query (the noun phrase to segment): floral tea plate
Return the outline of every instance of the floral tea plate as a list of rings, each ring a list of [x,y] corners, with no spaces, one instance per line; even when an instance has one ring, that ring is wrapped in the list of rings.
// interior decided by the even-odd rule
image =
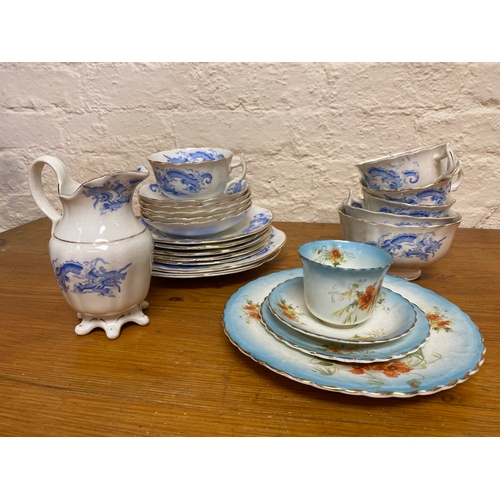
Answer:
[[[298,382],[321,389],[341,393],[379,398],[397,397],[402,398],[433,394],[453,387],[464,382],[479,370],[484,361],[485,349],[482,336],[468,315],[446,299],[427,289],[405,280],[385,275],[384,286],[400,294],[423,311],[430,323],[430,336],[426,343],[414,353],[394,361],[379,363],[343,363],[318,358],[292,348],[278,340],[265,329],[260,320],[260,305],[273,288],[283,281],[302,275],[302,268],[278,272],[264,276],[245,285],[232,295],[226,304],[223,315],[223,327],[228,338],[241,352],[258,363],[279,374]]]
[[[417,306],[412,306],[416,309],[417,319],[415,325],[407,335],[395,341],[368,345],[357,345],[341,343],[319,339],[299,333],[276,318],[269,308],[267,297],[260,307],[260,317],[261,321],[268,331],[281,341],[293,348],[311,355],[326,359],[344,362],[362,363],[383,362],[401,358],[418,350],[427,340],[430,334],[430,327],[425,315]]]
[[[360,324],[346,327],[329,325],[316,318],[309,310],[304,300],[303,283],[303,277],[298,277],[279,284],[273,289],[269,296],[269,307],[272,313],[282,322],[301,333],[326,340],[354,344],[371,344],[394,341],[408,334],[416,321],[416,313],[411,303],[399,294],[382,286],[377,302],[369,319]],[[358,302],[356,297],[351,307],[357,307]]]

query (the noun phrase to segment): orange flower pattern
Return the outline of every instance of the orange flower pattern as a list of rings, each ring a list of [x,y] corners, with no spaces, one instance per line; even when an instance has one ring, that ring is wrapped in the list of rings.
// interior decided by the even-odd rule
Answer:
[[[252,301],[248,299],[246,305],[242,307],[242,308],[245,313],[247,318],[246,317],[247,324],[249,319],[254,320],[260,321],[261,316],[260,313],[260,305],[256,304]]]
[[[280,298],[280,300],[277,304],[282,314],[286,317],[292,321],[297,322],[299,321],[299,316],[297,312],[292,305],[286,303],[286,301],[282,298]]]
[[[315,261],[322,263],[327,263],[333,266],[333,267],[337,267],[348,260],[352,255],[346,252],[341,252],[336,246],[328,247],[325,245],[320,248],[315,248],[313,251],[316,255]]]
[[[354,374],[358,375],[362,375],[371,370],[381,372],[386,376],[390,378],[396,378],[403,374],[408,373],[413,369],[407,365],[406,362],[400,361],[395,361],[391,362],[368,364],[357,364],[353,365],[349,371]]]
[[[426,313],[426,317],[429,322],[431,330],[433,330],[437,332],[441,331],[450,332],[451,328],[452,320],[446,318],[440,310],[436,307],[434,307],[431,312]]]

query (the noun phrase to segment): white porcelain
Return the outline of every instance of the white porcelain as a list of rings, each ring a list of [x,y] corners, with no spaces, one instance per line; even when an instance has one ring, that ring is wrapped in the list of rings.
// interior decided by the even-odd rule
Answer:
[[[243,152],[237,162],[231,163],[233,156],[233,152],[227,149],[202,147],[198,148],[172,149],[149,155],[148,160],[152,167],[160,190],[164,195],[173,199],[187,200],[206,199],[230,192],[234,186],[240,183],[246,177],[246,165]],[[242,168],[239,177],[230,178],[231,172],[237,168]]]
[[[148,177],[149,173],[145,168],[139,167],[134,171],[119,172],[90,180],[81,184],[73,180],[66,166],[57,158],[48,155],[37,158],[31,165],[29,171],[29,185],[34,199],[39,207],[52,221],[52,233],[49,244],[49,253],[53,268],[64,297],[82,321],[75,329],[77,334],[84,335],[98,327],[103,328],[108,338],[113,339],[119,337],[122,324],[131,321],[143,326],[149,324],[149,319],[141,310],[148,306],[144,300],[148,294],[151,276],[153,249],[153,241],[151,235],[134,215],[131,202],[135,189],[140,182]],[[55,210],[46,197],[42,183],[42,171],[45,166],[51,167],[57,177],[59,198],[62,204],[62,216]]]
[[[304,271],[304,298],[308,308],[313,315],[328,324],[348,326],[356,325],[369,319],[377,303],[380,299],[380,291],[384,276],[392,262],[392,257],[385,251],[375,247],[352,241],[332,240],[311,241],[300,246],[298,250]]]
[[[437,205],[431,205],[411,204],[388,200],[374,196],[364,190],[362,198],[355,196],[351,190],[348,200],[350,205],[359,207],[367,210],[392,214],[399,215],[405,215],[419,217],[446,217],[449,211],[456,201],[454,197],[449,194],[443,204]]]
[[[455,160],[453,152],[448,143],[419,148],[362,162],[355,165],[360,172],[365,185],[370,189],[381,190],[397,190],[430,185],[452,176],[457,166]]]
[[[207,207],[208,208],[200,207],[166,207],[148,203],[142,199],[139,200],[139,204],[140,208],[152,215],[167,217],[185,218],[204,217],[214,216],[236,211],[242,207],[251,203],[251,198],[249,190],[247,195],[241,197],[232,202],[223,203]]]
[[[364,363],[385,362],[405,357],[421,349],[430,336],[429,324],[422,310],[412,303],[412,306],[416,313],[416,322],[407,335],[393,341],[367,344],[355,344],[332,341],[303,334],[280,321],[272,312],[269,307],[269,295],[262,303],[260,307],[260,319],[266,330],[279,340],[291,348],[319,358],[347,363]]]
[[[151,226],[164,233],[177,236],[189,237],[199,237],[213,235],[224,231],[235,225],[244,218],[249,211],[251,207],[248,207],[236,214],[225,217],[205,221],[195,222],[190,221],[186,222],[162,222],[143,217],[143,219]]]
[[[361,180],[361,185],[363,192],[377,197],[409,204],[430,205],[434,206],[446,203],[448,197],[451,191],[456,191],[463,180],[463,171],[459,165],[452,176],[422,187],[409,188],[398,190],[369,189]]]
[[[372,313],[368,319],[362,323],[349,327],[326,324],[311,313],[306,303],[304,291],[304,278],[298,277],[283,282],[273,289],[268,297],[268,305],[271,311],[278,319],[289,327],[303,334],[320,339],[358,345],[370,345],[391,342],[401,338],[408,334],[415,325],[416,319],[416,312],[411,303],[397,293],[382,287]]]
[[[224,275],[237,273],[260,266],[273,259],[278,255],[286,241],[286,235],[281,231],[273,227],[269,242],[266,247],[256,252],[231,262],[205,263],[194,266],[172,265],[154,262],[152,276],[178,278],[193,278]]]
[[[406,215],[398,215],[368,210],[354,206],[347,199],[341,206],[346,214],[356,218],[363,219],[371,222],[378,223],[392,224],[398,226],[416,225],[424,227],[432,225],[444,225],[450,223],[461,215],[450,209],[447,217],[414,217]]]
[[[260,305],[270,291],[281,282],[303,274],[300,268],[265,275],[242,286],[227,301],[223,314],[223,327],[229,341],[237,347],[241,353],[277,374],[312,388],[350,395],[377,398],[406,398],[431,395],[454,387],[464,382],[479,370],[484,361],[485,349],[483,337],[470,317],[449,301],[430,290],[409,282],[386,275],[383,286],[398,293],[420,308],[430,320],[430,336],[426,343],[414,353],[397,360],[383,363],[351,363],[326,360],[294,349],[277,339],[266,330],[260,319]]]
[[[213,213],[204,213],[196,212],[190,215],[185,212],[176,213],[175,211],[167,212],[147,209],[140,205],[141,215],[146,218],[166,224],[174,223],[183,224],[201,223],[219,221],[229,217],[236,216],[244,212],[248,211],[252,204],[252,200],[250,199],[240,205],[236,205],[228,209],[221,211],[217,211]]]
[[[264,231],[270,227],[273,219],[273,215],[269,210],[254,204],[253,204],[247,214],[238,223],[224,231],[212,235],[196,237],[181,237],[174,235],[170,235],[157,230],[143,218],[141,221],[152,233],[155,244],[160,243],[164,243],[172,245],[178,245],[186,247],[192,247],[198,245],[204,246],[209,245],[220,245],[226,243],[232,244],[237,241],[241,241]]]
[[[365,243],[385,250],[393,257],[394,261],[388,272],[389,274],[409,280],[417,279],[421,274],[421,269],[434,264],[445,256],[451,245],[456,231],[462,220],[460,216],[447,225],[422,227],[418,226],[398,226],[389,224],[375,223],[353,217],[346,214],[343,208],[339,205],[338,210],[343,238],[354,241]]]
[[[219,195],[205,200],[174,200],[162,194],[159,189],[158,184],[154,183],[142,185],[139,191],[139,199],[142,203],[146,203],[162,209],[174,209],[185,210],[206,209],[208,210],[237,203],[241,198],[247,198],[251,196],[251,188],[245,179],[232,188],[228,193]]]

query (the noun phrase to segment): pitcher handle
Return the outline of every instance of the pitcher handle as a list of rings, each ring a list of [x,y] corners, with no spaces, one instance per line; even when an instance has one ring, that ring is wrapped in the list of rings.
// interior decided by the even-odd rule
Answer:
[[[456,191],[462,182],[464,177],[464,173],[462,168],[462,164],[460,160],[456,162],[456,168],[452,176],[451,192],[452,191]]]
[[[242,167],[242,172],[239,177],[233,179],[229,181],[224,191],[225,194],[233,187],[244,179],[247,171],[246,164],[244,157],[244,153],[241,153],[240,158],[237,162],[229,165],[230,173],[234,169],[238,167]]]
[[[72,179],[67,168],[58,158],[47,155],[45,155],[36,159],[30,166],[28,179],[30,190],[35,202],[40,209],[52,222],[52,227],[51,234],[53,234],[62,216],[51,204],[48,200],[43,189],[42,180],[42,171],[45,165],[49,166],[55,173],[57,177],[58,189],[58,194],[72,194],[80,185]]]

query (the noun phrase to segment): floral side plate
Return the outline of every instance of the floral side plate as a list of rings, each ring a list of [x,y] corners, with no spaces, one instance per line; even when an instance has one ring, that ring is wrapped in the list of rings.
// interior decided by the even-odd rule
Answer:
[[[389,276],[385,277],[384,286],[402,295],[424,312],[430,324],[430,336],[426,343],[414,353],[394,361],[379,363],[343,363],[318,358],[292,348],[278,340],[265,329],[260,320],[260,305],[273,288],[283,281],[302,275],[302,268],[265,275],[245,285],[233,294],[226,304],[223,315],[223,328],[230,341],[243,353],[258,363],[279,374],[301,383],[321,389],[336,392],[380,398],[396,397],[405,398],[421,395],[430,395],[453,387],[464,382],[480,368],[484,361],[485,349],[482,336],[470,317],[449,301],[429,290],[405,280]]]
[[[355,344],[371,344],[394,341],[408,334],[416,321],[416,312],[410,302],[399,294],[382,286],[377,303],[370,318],[359,325],[344,327],[328,325],[317,318],[309,311],[305,303],[303,289],[303,277],[298,277],[281,283],[273,289],[269,296],[269,307],[276,317],[290,327],[301,333],[326,340]]]
[[[413,306],[417,314],[417,320],[415,325],[407,335],[395,341],[369,345],[354,345],[318,339],[300,333],[278,320],[269,308],[267,297],[261,305],[260,310],[261,321],[268,331],[280,340],[289,346],[311,355],[326,359],[343,362],[364,363],[383,362],[401,358],[418,350],[427,340],[430,334],[429,323],[424,314],[417,306]]]

